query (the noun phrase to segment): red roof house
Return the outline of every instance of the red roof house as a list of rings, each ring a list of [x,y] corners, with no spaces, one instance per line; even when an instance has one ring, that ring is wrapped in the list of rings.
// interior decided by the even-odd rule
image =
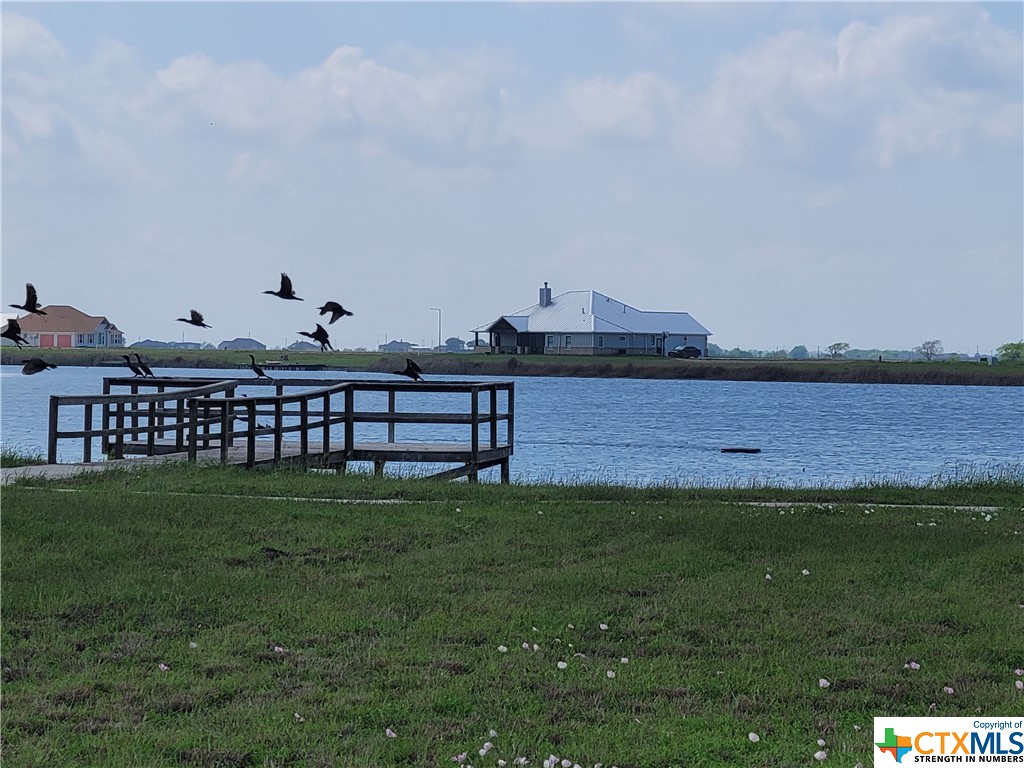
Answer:
[[[44,317],[32,314],[17,318],[22,330],[22,336],[33,346],[44,348],[107,347],[120,347],[124,345],[123,333],[104,317],[88,315],[73,307],[65,305],[52,305],[41,308],[47,313]]]

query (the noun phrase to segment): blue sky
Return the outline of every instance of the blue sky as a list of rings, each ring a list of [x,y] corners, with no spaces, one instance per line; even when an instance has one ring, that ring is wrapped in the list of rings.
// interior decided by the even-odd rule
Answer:
[[[555,292],[591,288],[642,309],[688,311],[726,348],[819,348],[840,340],[857,347],[908,348],[939,338],[948,351],[985,352],[1024,335],[1024,153],[1022,149],[1022,4],[664,3],[227,3],[3,3],[3,304],[21,303],[24,281],[36,283],[42,303],[66,303],[113,320],[128,337],[210,341],[251,335],[274,347],[292,342],[319,320],[315,307],[332,298],[356,313],[330,328],[336,347],[373,347],[389,338],[435,344],[439,306],[445,335],[472,338],[469,329],[531,304],[545,280]],[[304,303],[286,303],[260,293],[276,287],[280,271],[289,272]],[[214,329],[198,333],[174,321],[195,306]]]

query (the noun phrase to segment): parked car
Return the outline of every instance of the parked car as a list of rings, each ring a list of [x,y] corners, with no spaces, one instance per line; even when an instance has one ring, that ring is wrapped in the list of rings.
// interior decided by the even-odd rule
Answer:
[[[693,346],[679,346],[670,351],[667,355],[670,357],[686,359],[695,359],[701,356],[701,350]]]

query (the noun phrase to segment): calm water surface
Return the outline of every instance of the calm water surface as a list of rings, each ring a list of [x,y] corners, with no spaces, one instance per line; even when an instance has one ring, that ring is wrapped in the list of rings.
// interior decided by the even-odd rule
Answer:
[[[1024,464],[1024,389],[1011,387],[828,384],[525,377],[502,377],[516,383],[516,447],[511,466],[514,481],[600,481],[624,484],[672,482],[709,484],[763,482],[805,485],[842,485],[870,479],[892,478],[922,482],[963,465]],[[103,377],[118,372],[110,368],[63,367],[33,376],[22,376],[18,366],[0,367],[0,434],[4,443],[45,453],[48,399],[51,394],[101,394]],[[399,427],[398,440],[468,440],[466,432],[445,434],[446,427]],[[249,376],[248,372],[233,370],[160,369],[163,375],[218,377]],[[378,374],[329,372],[281,372],[280,378],[385,378]],[[61,461],[81,460],[81,442],[61,442]],[[468,404],[439,397],[425,409],[468,410]],[[732,446],[761,447],[760,455],[722,454],[720,448]],[[81,409],[74,409],[61,429],[80,429]],[[424,410],[424,402],[403,404],[399,397],[399,410]],[[450,377],[445,380],[484,380],[488,377]],[[360,439],[378,439],[378,433],[366,433]]]

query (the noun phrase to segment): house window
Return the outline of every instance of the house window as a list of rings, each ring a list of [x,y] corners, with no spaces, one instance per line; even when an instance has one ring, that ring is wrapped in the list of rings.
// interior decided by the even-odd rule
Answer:
[[[91,333],[88,336],[87,342],[90,344],[95,344],[95,334]]]
[[[626,336],[619,336],[619,341],[621,342],[625,342],[626,340]]]
[[[80,345],[82,345],[86,342],[84,340],[86,335],[82,334],[77,334],[77,339],[76,343]]]
[[[564,346],[567,350],[572,348],[572,339],[571,335],[566,335],[565,337],[565,341]]]
[[[598,336],[597,339],[598,343],[597,346],[602,349],[604,345],[604,341],[603,336]]]
[[[546,335],[546,348],[554,348],[555,344],[554,335]]]
[[[656,340],[655,336],[652,335],[650,338],[650,342],[653,346],[656,342]]]

